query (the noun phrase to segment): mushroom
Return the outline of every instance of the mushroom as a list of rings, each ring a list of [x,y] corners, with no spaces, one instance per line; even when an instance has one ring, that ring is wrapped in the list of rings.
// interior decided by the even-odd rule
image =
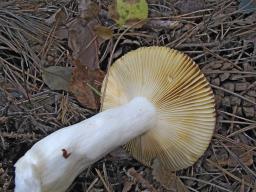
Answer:
[[[208,147],[215,127],[215,111],[214,96],[209,84],[197,65],[186,55],[178,51],[169,48],[152,46],[138,49],[130,52],[119,59],[111,66],[108,78],[104,79],[102,91],[106,87],[103,105],[103,111],[92,117],[70,126],[61,129],[40,140],[15,163],[15,192],[31,191],[36,192],[63,192],[69,187],[79,173],[117,147],[122,145],[135,159],[150,167],[156,159],[165,169],[174,171],[192,166]]]

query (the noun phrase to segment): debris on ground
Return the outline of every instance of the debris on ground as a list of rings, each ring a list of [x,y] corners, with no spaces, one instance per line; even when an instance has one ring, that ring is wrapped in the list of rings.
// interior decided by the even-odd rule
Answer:
[[[256,191],[256,148],[256,22],[255,0],[248,0],[196,1],[192,3],[186,0],[171,1],[141,0],[103,1],[83,0],[51,0],[45,1],[5,0],[0,2],[0,191],[11,192],[14,188],[14,163],[37,141],[62,127],[78,122],[97,113],[100,109],[100,91],[103,79],[110,64],[115,60],[130,51],[143,46],[157,45],[175,48],[189,55],[199,66],[209,81],[214,92],[217,112],[217,123],[211,144],[206,152],[193,166],[175,173],[158,174],[155,169],[144,166],[120,149],[106,156],[86,170],[78,177],[70,188],[71,192],[92,191],[209,191]],[[134,6],[120,7],[112,6],[119,2],[140,3],[137,10],[125,10]],[[130,17],[130,13],[141,12],[135,18]],[[158,182],[159,177],[168,187]]]

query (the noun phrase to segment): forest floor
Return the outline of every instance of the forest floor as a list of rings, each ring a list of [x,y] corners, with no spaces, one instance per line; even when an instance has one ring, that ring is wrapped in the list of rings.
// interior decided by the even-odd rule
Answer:
[[[256,15],[256,2],[248,0],[241,1],[229,0],[180,0],[176,1],[168,0],[149,0],[149,17],[141,28],[121,28],[109,17],[108,10],[111,1],[97,1],[97,6],[90,10],[97,11],[97,15],[90,13],[88,17],[81,14],[81,9],[86,15],[89,11],[87,6],[79,4],[77,0],[38,0],[34,1],[16,0],[1,0],[0,5],[0,191],[6,192],[13,191],[14,185],[14,163],[37,141],[62,127],[73,124],[93,115],[99,111],[99,103],[96,97],[91,98],[90,102],[84,100],[65,87],[57,88],[49,88],[47,81],[43,76],[45,69],[50,66],[72,67],[74,58],[94,63],[97,69],[106,72],[108,64],[130,51],[143,46],[159,45],[177,49],[189,55],[199,66],[209,81],[215,96],[217,116],[217,122],[212,141],[204,155],[193,166],[175,173],[184,187],[176,185],[166,189],[154,179],[151,169],[143,165],[124,152],[121,148],[114,151],[81,173],[70,188],[70,192],[95,191],[205,191],[238,191],[242,192],[256,191]],[[89,53],[77,48],[82,42],[88,44],[93,40],[97,41]],[[92,20],[100,26],[98,31],[92,33],[89,24]],[[77,18],[90,19],[81,23],[71,24]],[[102,38],[93,39],[95,34]]]

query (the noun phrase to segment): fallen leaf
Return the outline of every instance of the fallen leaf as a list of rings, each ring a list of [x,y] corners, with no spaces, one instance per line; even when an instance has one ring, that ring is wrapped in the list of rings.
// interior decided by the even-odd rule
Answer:
[[[147,0],[115,0],[109,8],[109,14],[112,19],[120,26],[131,26],[138,22],[138,21],[147,19],[148,15],[148,5],[146,1]],[[132,27],[139,28],[145,23],[143,21],[135,26]]]
[[[97,20],[92,20],[87,23],[86,21],[78,18],[73,21],[73,22],[69,24],[68,28],[69,30],[68,45],[71,49],[73,51],[72,53],[72,57],[75,61],[79,61],[80,64],[88,67],[91,69],[95,69],[99,68],[98,62],[99,64],[98,54],[99,46],[100,42],[98,41],[97,36],[94,32],[93,30],[94,26],[98,24]]]
[[[251,151],[245,152],[244,149],[238,148],[234,149],[231,151],[234,152],[238,157],[240,161],[241,162],[245,165],[247,166],[251,166],[253,163],[253,152]],[[238,161],[231,156],[226,157],[228,158],[218,160],[218,164],[222,166],[236,167],[238,165]]]
[[[132,188],[132,187],[134,184],[134,182],[130,181],[126,178],[124,182],[122,183],[124,183],[123,186],[122,192],[129,192]]]
[[[82,106],[87,107],[93,109],[97,109],[100,103],[99,101],[100,96],[96,92],[99,90],[104,77],[104,73],[99,69],[99,60],[98,56],[100,41],[94,31],[94,27],[98,24],[98,20],[94,19],[88,22],[80,18],[77,18],[68,26],[69,30],[68,44],[72,51],[72,63],[74,67],[74,70],[72,75],[72,79],[70,84],[69,89],[74,95],[81,104]]]
[[[83,106],[93,109],[97,109],[99,105],[100,95],[99,90],[104,77],[104,73],[99,69],[99,59],[98,55],[100,43],[103,41],[95,31],[95,26],[99,26],[99,22],[95,18],[98,13],[96,10],[98,5],[93,2],[89,0],[80,0],[79,6],[80,16],[76,18],[69,23],[65,25],[65,28],[62,28],[62,31],[57,31],[57,37],[60,39],[68,37],[68,45],[71,50],[71,60],[73,68],[73,72],[66,73],[68,69],[58,68],[48,68],[43,71],[43,78],[45,82],[51,89],[56,90],[65,90],[71,92]],[[102,26],[99,33],[102,34],[104,31],[104,38],[113,34],[108,31]],[[56,12],[55,16],[51,19],[53,20],[57,17],[60,12]]]
[[[45,20],[45,22],[49,25],[50,25],[54,23],[58,23],[60,25],[64,23],[66,19],[67,16],[63,8],[59,8],[52,16]]]
[[[71,67],[52,66],[42,69],[42,76],[43,80],[48,87],[53,90],[63,90],[68,91],[69,89],[69,85],[71,81],[72,73],[72,67]]]
[[[152,173],[154,177],[157,181],[161,183],[161,185],[165,187],[165,188],[171,190],[175,190],[176,188],[175,183],[176,178],[176,174],[172,172],[167,171],[161,166],[159,161],[156,159],[155,159],[152,165]]]
[[[62,26],[60,27],[57,29],[56,29],[55,33],[55,37],[60,40],[67,39],[68,39],[68,28],[66,26]]]
[[[106,40],[111,39],[113,35],[113,31],[109,28],[104,26],[98,25],[97,24],[94,28],[94,31],[96,35],[104,40]]]
[[[78,7],[80,17],[84,19],[89,20],[94,18],[98,16],[100,9],[98,5],[94,2],[90,0],[80,0]]]
[[[181,177],[176,176],[176,188],[177,190],[175,191],[180,192],[188,192],[188,190],[186,186],[184,184],[180,178]]]
[[[160,160],[155,159],[152,165],[152,173],[155,179],[164,187],[169,190],[180,192],[188,192],[188,190],[187,188],[178,176],[176,176],[176,173],[169,170],[163,167],[159,161]]]
[[[74,95],[80,103],[82,105],[89,108],[93,109],[97,109],[100,103],[100,96],[97,92],[100,88],[100,87],[105,75],[104,72],[99,69],[91,69],[81,64],[80,64],[78,60],[75,64],[75,67],[73,72],[72,79],[70,84],[69,89]]]

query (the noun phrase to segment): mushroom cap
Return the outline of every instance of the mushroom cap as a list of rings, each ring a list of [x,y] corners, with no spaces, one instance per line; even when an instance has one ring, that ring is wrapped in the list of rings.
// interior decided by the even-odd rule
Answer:
[[[155,127],[127,143],[124,147],[134,158],[146,165],[152,167],[155,160],[168,170],[175,171],[188,167],[194,164],[202,155],[208,147],[214,131],[216,118],[214,96],[210,86],[207,80],[193,60],[186,55],[176,50],[164,47],[151,46],[153,47],[144,47],[128,53],[117,60],[109,69],[109,76],[105,78],[103,85],[107,85],[103,105],[103,110],[111,108],[127,103],[136,96],[142,96],[147,98],[156,108],[158,119]]]

